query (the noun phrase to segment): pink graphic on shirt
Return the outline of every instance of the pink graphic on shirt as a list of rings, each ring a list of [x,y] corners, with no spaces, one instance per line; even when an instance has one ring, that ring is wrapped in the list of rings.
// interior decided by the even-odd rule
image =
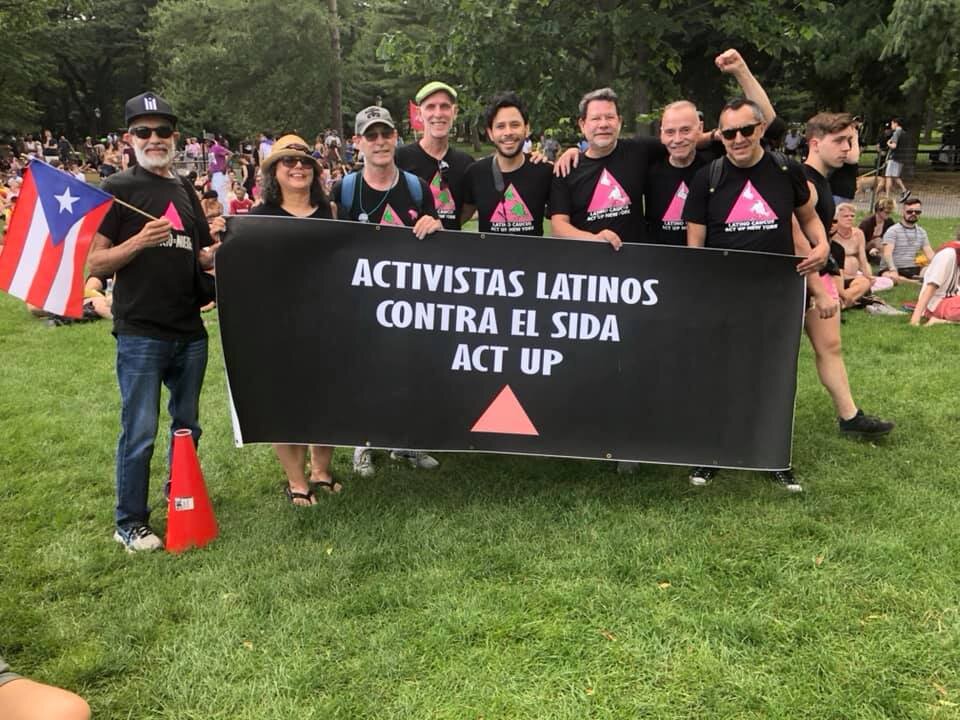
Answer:
[[[184,231],[184,227],[182,220],[173,203],[170,202],[165,212],[164,211],[163,217],[169,221],[174,230]]]
[[[449,187],[438,171],[431,181],[430,188],[433,195],[435,207],[438,213],[456,213],[456,207],[455,202]]]
[[[598,181],[592,198],[587,211],[591,213],[609,209],[631,205],[631,199],[613,175],[605,168]]]
[[[748,179],[741,193],[731,210],[726,220],[726,224],[745,222],[769,222],[779,219],[765,200]]]
[[[404,224],[394,209],[388,204],[387,204],[384,210],[379,224],[384,225],[404,226]]]
[[[503,201],[497,205],[490,218],[490,223],[506,223],[511,224],[532,222],[534,218],[530,212],[528,207],[512,183],[511,183],[504,192]]]
[[[678,222],[682,221],[682,212],[689,192],[688,187],[682,180],[662,218],[662,222]]]

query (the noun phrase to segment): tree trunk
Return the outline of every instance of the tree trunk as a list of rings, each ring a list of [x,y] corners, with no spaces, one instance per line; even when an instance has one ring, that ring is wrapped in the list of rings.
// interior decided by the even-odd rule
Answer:
[[[343,132],[342,109],[342,64],[339,19],[337,0],[328,0],[328,7],[331,17],[331,45],[334,58],[334,65],[331,80],[331,126],[340,137],[344,137]]]
[[[634,93],[633,112],[630,118],[631,124],[638,115],[650,113],[651,103],[649,87],[646,79],[647,75],[645,71],[649,61],[649,49],[642,45],[638,49],[635,56],[637,66]],[[637,135],[649,136],[653,134],[652,123],[641,123],[636,129]]]

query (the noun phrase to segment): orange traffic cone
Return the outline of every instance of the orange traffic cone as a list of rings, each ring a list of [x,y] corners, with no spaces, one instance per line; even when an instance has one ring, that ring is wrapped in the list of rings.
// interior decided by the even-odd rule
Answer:
[[[203,547],[217,537],[218,529],[190,431],[189,429],[179,429],[174,432],[171,482],[168,505],[168,519],[166,541],[166,551],[176,553],[181,552],[192,546]]]

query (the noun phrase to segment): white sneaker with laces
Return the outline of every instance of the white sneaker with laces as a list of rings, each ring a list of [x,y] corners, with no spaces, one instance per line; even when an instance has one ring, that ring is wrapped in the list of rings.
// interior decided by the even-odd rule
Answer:
[[[126,527],[118,527],[113,536],[116,541],[124,546],[128,553],[156,551],[163,548],[163,543],[147,524],[138,524]]]

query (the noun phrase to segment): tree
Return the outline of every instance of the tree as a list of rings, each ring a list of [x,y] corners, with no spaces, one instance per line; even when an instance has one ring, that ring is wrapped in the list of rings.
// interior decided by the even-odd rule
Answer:
[[[209,0],[201,4],[191,0],[164,0],[153,9],[148,33],[151,51],[157,62],[159,91],[173,103],[187,128],[211,130],[248,137],[260,130],[295,131],[305,136],[326,127],[330,112],[329,99],[330,79],[336,75],[337,60],[331,47],[331,28],[334,22],[325,2],[288,3],[282,0]],[[248,23],[261,18],[255,29]]]

